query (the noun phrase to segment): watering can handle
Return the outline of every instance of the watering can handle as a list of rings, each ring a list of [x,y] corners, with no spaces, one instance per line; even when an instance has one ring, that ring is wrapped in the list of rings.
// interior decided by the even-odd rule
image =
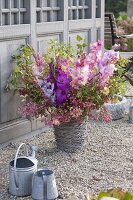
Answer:
[[[19,189],[19,185],[17,179],[17,174],[16,167],[18,155],[19,152],[21,147],[24,146],[25,146],[26,157],[28,157],[28,149],[26,144],[25,143],[21,143],[17,150],[14,161],[14,177],[16,189]]]
[[[42,179],[43,177],[43,192],[44,200],[47,200],[47,176],[43,174]]]

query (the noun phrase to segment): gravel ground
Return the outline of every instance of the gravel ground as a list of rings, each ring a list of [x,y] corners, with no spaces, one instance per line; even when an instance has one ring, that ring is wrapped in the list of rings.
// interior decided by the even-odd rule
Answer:
[[[56,180],[60,197],[65,200],[83,200],[85,194],[90,193],[97,193],[102,190],[106,190],[110,188],[119,186],[126,190],[133,192],[133,124],[128,123],[128,118],[126,115],[124,119],[113,121],[110,123],[106,124],[92,120],[88,122],[88,139],[86,143],[87,147],[83,150],[72,154],[59,151],[56,147],[55,142],[53,131],[52,129],[42,134],[28,139],[10,143],[9,145],[0,149],[0,157],[1,155],[0,164],[0,200],[7,200],[11,199],[20,200],[31,200],[31,196],[22,198],[15,197],[8,194],[8,164],[11,159],[14,158],[15,153],[18,146],[21,142],[25,142],[31,145],[36,145],[40,148],[36,156],[39,162],[39,167],[47,167],[51,169],[55,172]]]

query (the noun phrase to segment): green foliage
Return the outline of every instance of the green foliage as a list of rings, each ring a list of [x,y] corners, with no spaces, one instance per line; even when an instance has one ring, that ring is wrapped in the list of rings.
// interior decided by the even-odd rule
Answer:
[[[109,50],[113,47],[111,45],[105,44],[104,47],[106,50]]]
[[[44,55],[45,61],[49,62],[53,56],[55,57],[60,56],[63,60],[67,58],[68,57],[74,58],[75,57],[74,53],[74,49],[71,44],[70,42],[64,45],[65,44],[58,42],[55,38],[54,40],[50,40],[48,47],[49,45],[49,47],[47,51]]]
[[[104,192],[104,191],[99,193],[99,195],[95,196],[94,195],[89,197],[86,197],[87,200],[89,199],[92,200],[99,200],[103,198],[101,197],[111,197],[121,200],[133,200],[133,195],[129,192],[126,191],[126,192],[122,190],[122,189],[118,187],[119,188],[114,188],[107,191],[108,192]]]
[[[64,60],[68,58],[68,57],[72,59],[71,60],[69,64],[71,65],[69,66],[72,66],[72,62],[75,57],[74,49],[71,44],[70,42],[66,44],[61,43],[56,40],[57,39],[53,39],[49,41],[48,47],[49,47],[47,51],[43,56],[45,61],[45,65],[47,65],[47,67],[45,69],[45,73],[48,71],[46,70],[47,68],[49,72],[49,63],[51,63],[53,75],[55,75],[55,70],[54,66],[56,66],[55,63],[56,61],[52,58],[55,57],[59,57],[63,59],[61,60]]]
[[[118,100],[118,95],[120,95],[124,96],[128,88],[128,84],[129,84],[127,80],[125,79],[125,75],[129,74],[128,73],[126,70],[126,67],[129,62],[129,59],[124,58],[120,57],[120,59],[116,62],[116,66],[115,64],[116,69],[115,73],[113,77],[111,77],[110,82],[110,86],[109,88],[110,94],[114,95],[115,94],[117,95],[115,96],[114,97],[114,102],[117,102]]]
[[[77,47],[77,55],[79,55],[85,50],[83,49],[89,45],[90,44],[88,44],[84,42],[82,37],[78,35],[77,34],[77,38],[76,38],[78,42]]]
[[[111,189],[106,192],[110,195],[110,197],[118,198],[120,200],[133,200],[133,195],[132,194],[128,192],[124,192],[121,188],[114,188],[116,189]]]
[[[127,43],[128,45],[128,50],[129,52],[133,52],[133,38],[129,38],[131,39],[128,39]]]
[[[81,36],[77,35],[77,41],[79,42],[83,40],[83,38]]]
[[[116,21],[127,20],[128,18],[128,16],[126,12],[119,12],[119,14],[117,15],[119,15],[116,20]]]
[[[28,45],[22,45],[19,50],[19,54],[15,56],[16,55],[12,56],[12,60],[15,64],[16,65],[15,69],[10,76],[6,86],[6,90],[15,90],[13,91],[18,92],[21,94],[21,90],[23,90],[23,93],[28,93],[28,90],[31,95],[34,94],[34,97],[33,98],[35,102],[38,102],[43,99],[42,98],[40,91],[38,93],[37,87],[39,87],[35,84],[34,79],[32,72],[33,62],[35,54],[35,53],[32,47]],[[22,95],[26,98],[28,98],[28,96],[23,94]],[[21,81],[22,78],[24,78],[24,81]]]
[[[107,196],[105,197],[110,197],[110,194],[109,196],[108,192],[100,192],[97,198],[97,200],[100,200],[101,198]]]
[[[126,13],[127,7],[127,0],[116,0],[118,1],[114,0],[105,0],[105,8],[106,12],[113,12],[117,18],[119,14],[119,12],[125,11]]]

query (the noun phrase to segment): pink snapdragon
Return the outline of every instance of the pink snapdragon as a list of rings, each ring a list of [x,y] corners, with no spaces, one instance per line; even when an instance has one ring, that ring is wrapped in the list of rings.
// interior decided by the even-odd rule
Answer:
[[[100,62],[102,54],[102,49],[103,43],[101,41],[97,41],[99,42],[96,42],[92,44],[90,44],[90,52],[87,57],[87,63],[89,63],[90,68],[92,71],[99,62]]]
[[[71,84],[72,87],[77,88],[81,85],[86,85],[87,83],[90,70],[89,67],[89,63],[87,63],[86,56],[87,55],[83,52],[80,57],[78,57],[77,61],[76,59],[74,63],[74,67],[71,71],[71,75],[72,79]]]
[[[75,88],[77,88],[81,85],[86,85],[88,80],[89,68],[89,66],[87,65],[81,68],[79,67],[75,67],[72,71],[71,75],[72,77],[71,86]]]
[[[109,80],[111,76],[113,76],[114,71],[117,70],[114,63],[115,63],[115,61],[119,59],[118,56],[117,52],[113,51],[115,50],[111,50],[109,51],[104,53],[104,54],[100,62],[99,63],[98,68],[101,75],[101,85],[102,85],[106,84]]]
[[[106,66],[102,65],[99,65],[99,71],[101,75],[101,85],[105,85],[110,79],[111,76],[113,76],[113,74],[116,69],[115,65],[113,64],[111,64]]]
[[[35,57],[35,64],[32,69],[33,70],[33,74],[37,79],[38,81],[38,78],[43,71],[45,62],[44,63],[44,59],[38,52],[37,55]]]

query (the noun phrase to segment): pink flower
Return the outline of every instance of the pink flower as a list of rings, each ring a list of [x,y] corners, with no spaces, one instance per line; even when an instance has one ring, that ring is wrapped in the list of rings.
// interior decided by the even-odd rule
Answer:
[[[38,53],[37,54],[35,58],[35,64],[32,69],[33,71],[34,76],[35,76],[39,77],[42,72],[43,72],[44,66],[44,60],[42,56]]]
[[[81,68],[79,67],[75,67],[72,71],[71,75],[72,77],[71,86],[75,88],[76,88],[80,85],[86,85],[88,80],[89,68],[89,66],[87,65]]]
[[[52,122],[53,125],[60,125],[60,121],[58,119],[54,118]]]
[[[105,81],[109,80],[109,79],[113,74],[116,69],[114,64],[111,64],[106,66],[100,65],[99,67],[99,71],[101,74],[103,80]]]
[[[32,116],[36,116],[37,114],[37,105],[34,103],[31,102],[27,103],[28,104],[22,106],[18,108],[18,112],[21,116],[25,117],[29,115]]]
[[[112,47],[113,50],[119,50],[121,47],[121,45],[119,44],[114,44]]]
[[[41,71],[42,71],[44,67],[44,60],[42,56],[38,53],[37,54],[35,58],[36,64],[39,68],[40,70]]]

